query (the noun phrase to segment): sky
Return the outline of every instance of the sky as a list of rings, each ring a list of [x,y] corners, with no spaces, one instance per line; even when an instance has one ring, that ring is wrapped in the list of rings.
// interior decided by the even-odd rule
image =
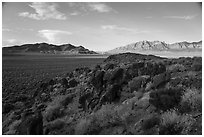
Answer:
[[[69,43],[79,47],[81,45],[91,50],[100,51],[105,51],[109,50],[132,43],[144,40],[154,41],[155,40],[165,41],[167,43],[171,43],[183,41],[189,41],[189,42],[202,40],[202,7],[200,3],[186,2],[161,3],[157,2],[147,2],[143,3],[139,2],[109,2],[103,3],[84,2],[86,3],[78,2],[68,2],[50,3],[36,2],[32,3],[20,2],[8,2],[2,4],[2,46],[7,46],[20,45],[28,43],[37,43],[44,42],[57,45]]]

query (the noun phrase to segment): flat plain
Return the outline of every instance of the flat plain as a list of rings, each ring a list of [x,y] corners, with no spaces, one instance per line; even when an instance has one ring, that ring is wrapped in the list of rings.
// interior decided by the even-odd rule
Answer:
[[[67,73],[79,67],[91,67],[97,64],[102,62],[105,58],[102,56],[81,56],[83,55],[77,56],[76,56],[54,55],[3,55],[2,58],[2,91],[3,102],[5,101],[4,98],[8,99],[10,94],[18,94],[19,92],[24,93],[28,93],[32,94],[31,92],[36,88],[38,83],[45,81],[54,77],[66,75],[66,73]]]

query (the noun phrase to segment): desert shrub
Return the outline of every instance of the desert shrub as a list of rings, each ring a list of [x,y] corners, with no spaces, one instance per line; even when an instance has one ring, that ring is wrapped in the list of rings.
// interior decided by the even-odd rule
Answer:
[[[104,70],[106,70],[113,69],[116,65],[112,63],[108,63],[104,66]]]
[[[59,105],[56,105],[52,106],[48,106],[45,111],[45,117],[48,122],[52,121],[58,118],[63,116],[64,114],[63,110],[61,109]]]
[[[187,90],[182,97],[179,107],[179,112],[181,113],[196,112],[194,111],[201,112],[202,112],[202,95],[201,91],[200,91],[196,89],[187,89]]]
[[[192,65],[192,69],[195,71],[202,71],[202,62],[200,63],[195,63]]]
[[[160,121],[160,118],[159,117],[155,115],[152,115],[150,116],[144,120],[141,126],[143,130],[147,130],[152,128],[156,125],[159,125]]]
[[[131,92],[136,91],[137,91],[141,88],[144,87],[150,77],[148,76],[138,76],[140,77],[136,77],[131,80],[128,84]]]
[[[115,68],[117,69],[113,70],[111,77],[111,81],[113,82],[117,82],[117,83],[121,81],[123,78],[124,69],[120,68]]]
[[[180,64],[176,63],[178,64],[174,64],[168,67],[167,70],[171,72],[182,72],[186,70],[187,69],[183,66],[185,65]]]
[[[76,126],[75,130],[75,134],[100,134],[100,131],[103,130],[108,127],[110,128],[115,126],[119,126],[124,124],[121,118],[118,114],[117,111],[114,110],[114,105],[108,104],[110,105],[103,105],[100,110],[99,110],[91,115],[85,119],[80,120],[80,121]]]
[[[66,122],[60,119],[56,119],[56,120],[49,122],[47,126],[46,127],[46,131],[47,133],[46,134],[51,131],[54,130],[62,129],[64,127],[65,123]]]
[[[6,103],[2,105],[2,111],[3,115],[4,113],[8,113],[12,110],[14,109],[14,105],[10,103]]]
[[[183,89],[179,87],[177,88],[171,88],[165,89],[167,88],[161,89],[159,89],[150,93],[150,97],[149,102],[157,108],[161,110],[167,111],[166,110],[176,107],[179,103],[180,103],[182,94],[183,93]]]
[[[65,107],[73,101],[73,96],[71,95],[67,95],[63,97],[65,98],[61,100],[60,103],[61,105]]]
[[[5,134],[9,135],[13,135],[17,134],[17,128],[21,122],[21,120],[17,120],[15,121],[11,124],[9,125],[8,130]]]
[[[166,112],[161,115],[161,123],[159,127],[159,134],[166,135],[174,135],[185,134],[189,134],[189,133],[194,122],[194,120],[191,115],[181,115],[177,114],[176,110],[171,110]]]

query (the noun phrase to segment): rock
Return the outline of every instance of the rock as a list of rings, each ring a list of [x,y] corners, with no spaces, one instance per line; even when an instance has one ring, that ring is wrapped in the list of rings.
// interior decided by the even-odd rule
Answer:
[[[70,79],[68,83],[69,87],[74,87],[78,85],[78,83],[73,77],[71,80]]]

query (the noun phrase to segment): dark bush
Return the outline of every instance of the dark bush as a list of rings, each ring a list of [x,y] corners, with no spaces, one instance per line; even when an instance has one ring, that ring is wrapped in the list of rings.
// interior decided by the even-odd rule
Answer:
[[[112,73],[111,78],[111,80],[114,84],[114,82],[119,83],[123,78],[124,69],[120,68],[116,68]]]
[[[104,70],[106,70],[113,69],[115,66],[115,64],[109,63],[104,66]]]
[[[94,73],[93,74],[90,80],[90,83],[98,90],[100,90],[102,88],[104,81],[103,83],[103,79],[105,72],[103,71],[99,70]]]
[[[147,130],[152,128],[156,125],[159,125],[160,121],[160,118],[157,116],[153,115],[143,121],[142,125],[141,126],[143,130]]]
[[[157,108],[161,110],[164,110],[165,111],[175,107],[180,103],[182,94],[183,93],[183,89],[181,88],[171,88],[167,89],[163,88],[165,89],[159,89],[150,93],[150,97],[149,102]]]
[[[14,110],[14,105],[10,104],[11,103],[7,103],[3,105],[2,106],[2,113],[9,113],[13,108]]]
[[[202,71],[202,62],[200,63],[195,63],[192,65],[192,69],[195,71]]]
[[[78,85],[78,83],[73,77],[71,80],[70,79],[68,83],[69,87],[74,87]]]

